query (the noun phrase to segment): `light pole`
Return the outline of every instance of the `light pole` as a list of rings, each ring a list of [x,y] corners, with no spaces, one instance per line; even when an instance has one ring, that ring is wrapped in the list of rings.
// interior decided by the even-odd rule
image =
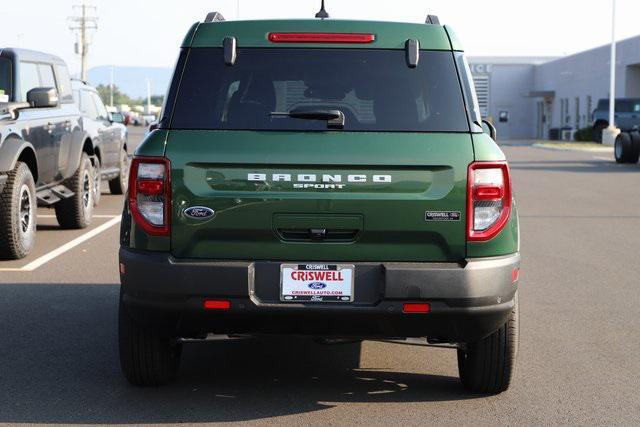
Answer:
[[[620,132],[616,127],[615,122],[615,110],[616,88],[616,60],[617,62],[616,53],[616,0],[612,0],[612,36],[611,47],[610,70],[610,91],[609,98],[610,102],[609,107],[609,127],[603,131],[602,143],[606,145],[615,145],[615,140]]]

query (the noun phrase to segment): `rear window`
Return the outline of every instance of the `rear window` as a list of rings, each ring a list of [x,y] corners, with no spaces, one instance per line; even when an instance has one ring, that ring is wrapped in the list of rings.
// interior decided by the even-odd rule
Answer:
[[[418,68],[410,68],[406,65],[405,52],[401,50],[343,49],[239,49],[235,66],[225,66],[222,48],[193,48],[189,53],[173,112],[171,127],[177,129],[280,130],[323,131],[327,129],[327,121],[298,119],[271,116],[272,112],[288,112],[299,108],[338,109],[346,115],[344,131],[470,132],[452,52],[422,51]]]
[[[11,95],[12,71],[12,64],[9,59],[0,57],[0,92],[3,92],[7,99],[10,99]],[[0,100],[2,100],[3,96],[0,96]]]

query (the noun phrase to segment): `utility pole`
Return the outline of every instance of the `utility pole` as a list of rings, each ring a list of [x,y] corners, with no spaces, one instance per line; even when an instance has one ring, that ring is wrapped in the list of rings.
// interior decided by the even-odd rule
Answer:
[[[616,0],[613,0],[612,11],[612,38],[611,47],[610,90],[610,94],[609,119],[610,127],[615,127],[615,108],[616,86],[616,15]]]
[[[89,36],[89,32],[98,28],[97,24],[98,18],[97,16],[89,16],[88,13],[95,13],[97,9],[95,6],[88,6],[83,3],[82,4],[73,6],[74,11],[79,10],[79,15],[70,16],[68,19],[69,23],[69,29],[75,32],[79,38],[79,42],[76,42],[75,53],[81,55],[81,78],[84,82],[88,80],[87,58],[90,44]]]
[[[112,66],[110,71],[110,107],[113,108],[114,98],[114,67]]]
[[[148,78],[146,78],[147,90],[147,105],[146,114],[151,114],[151,92],[150,79]]]

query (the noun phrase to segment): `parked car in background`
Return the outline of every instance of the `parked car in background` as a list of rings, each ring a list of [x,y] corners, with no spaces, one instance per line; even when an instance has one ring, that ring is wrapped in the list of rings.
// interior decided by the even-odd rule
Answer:
[[[127,128],[123,123],[125,118],[119,113],[109,113],[95,88],[80,80],[73,80],[72,85],[75,101],[82,114],[80,122],[85,138],[91,141],[94,147],[95,156],[94,165],[94,205],[99,202],[101,194],[101,183],[103,179],[108,180],[111,194],[124,194],[127,188],[129,161],[127,149]]]
[[[41,206],[54,208],[57,220],[63,228],[85,228],[91,223],[93,209],[93,162],[95,158],[94,145],[84,138],[80,120],[80,113],[74,101],[68,70],[65,62],[55,56],[31,50],[0,48],[0,89],[3,93],[0,109],[0,259],[17,259],[25,257],[34,246],[36,230],[36,207]]]
[[[615,100],[615,125],[624,132],[629,132],[640,128],[640,98],[623,98]],[[593,130],[593,137],[595,142],[602,142],[602,133],[609,125],[609,99],[600,99],[593,115],[594,119]]]

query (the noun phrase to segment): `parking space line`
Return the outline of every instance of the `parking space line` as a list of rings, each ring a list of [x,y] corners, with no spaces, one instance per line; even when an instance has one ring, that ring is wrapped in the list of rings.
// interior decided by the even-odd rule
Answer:
[[[592,157],[597,160],[603,160],[610,161],[614,159],[611,157],[596,156]]]
[[[111,220],[95,228],[52,251],[42,256],[22,267],[18,268],[0,268],[0,272],[31,272],[77,246],[105,231],[121,221],[121,216],[110,216]]]
[[[115,215],[111,214],[113,215],[92,215],[92,218],[104,219],[107,218],[109,219],[114,218],[119,215]],[[48,219],[52,218],[56,218],[56,215],[46,214],[42,215],[37,215],[37,218]]]

